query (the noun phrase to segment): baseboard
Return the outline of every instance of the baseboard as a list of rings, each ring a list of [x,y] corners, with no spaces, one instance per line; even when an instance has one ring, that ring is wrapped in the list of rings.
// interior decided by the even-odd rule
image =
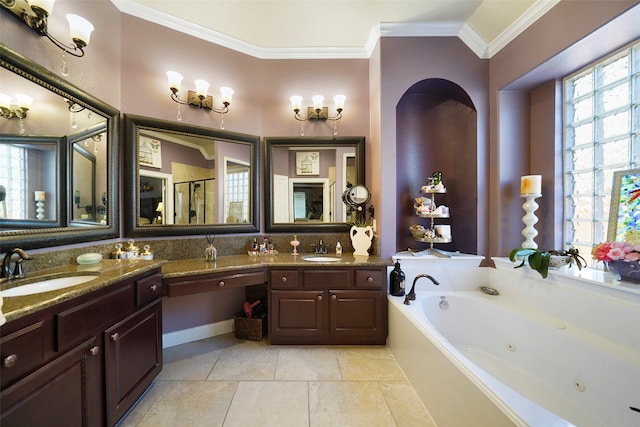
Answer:
[[[167,348],[186,343],[232,332],[234,331],[234,318],[222,321],[198,326],[187,329],[180,330],[163,334],[163,348]]]

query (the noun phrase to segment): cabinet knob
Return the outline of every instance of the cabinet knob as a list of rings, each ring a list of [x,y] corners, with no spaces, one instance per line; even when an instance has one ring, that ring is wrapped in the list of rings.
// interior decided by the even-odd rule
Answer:
[[[3,359],[3,366],[7,368],[9,368],[13,366],[17,363],[18,359],[18,356],[15,354],[11,354]]]
[[[374,279],[370,276],[368,277],[367,278],[367,282],[372,283]]]
[[[219,287],[223,287],[225,286],[225,282],[223,281],[219,281],[218,285]]]
[[[89,351],[91,355],[96,356],[99,352],[99,347],[97,346],[93,346]]]
[[[158,286],[154,284],[154,286],[153,284],[150,288],[150,290],[155,292],[158,288]]]
[[[119,337],[119,335],[117,332],[111,335],[111,340],[113,341],[117,341]]]
[[[334,293],[331,297],[332,300],[336,300],[337,298],[337,297]]]
[[[287,282],[287,278],[286,276],[282,276],[281,279],[281,281],[284,282],[282,283]]]
[[[322,301],[323,297],[322,299],[322,295],[318,295],[317,299],[318,301]]]

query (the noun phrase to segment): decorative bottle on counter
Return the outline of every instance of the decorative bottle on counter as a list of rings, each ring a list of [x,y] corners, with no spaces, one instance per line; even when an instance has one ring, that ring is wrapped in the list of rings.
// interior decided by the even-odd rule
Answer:
[[[217,257],[217,249],[211,244],[209,244],[205,249],[205,261],[208,262],[212,262],[216,261]]]
[[[393,296],[403,296],[405,293],[405,276],[404,272],[400,268],[400,262],[396,261],[394,269],[390,274],[390,294]]]

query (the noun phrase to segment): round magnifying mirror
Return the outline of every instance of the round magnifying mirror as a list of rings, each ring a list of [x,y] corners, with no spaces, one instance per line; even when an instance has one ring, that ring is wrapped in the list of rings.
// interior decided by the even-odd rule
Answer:
[[[370,199],[370,193],[367,187],[363,185],[354,185],[345,191],[343,198],[346,204],[351,205],[359,205],[367,203]]]

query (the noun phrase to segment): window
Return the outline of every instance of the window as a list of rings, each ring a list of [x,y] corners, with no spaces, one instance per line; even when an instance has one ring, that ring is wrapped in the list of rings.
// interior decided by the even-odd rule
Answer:
[[[563,140],[564,174],[564,239],[566,245],[573,245],[583,254],[590,254],[592,245],[606,240],[607,226],[613,175],[615,171],[640,167],[640,43],[636,43],[579,72],[564,79],[564,136]]]
[[[249,222],[249,166],[246,164],[225,160],[226,171],[225,186],[225,223],[245,223]]]
[[[27,202],[25,198],[26,194],[26,149],[7,144],[0,144],[0,186],[4,187],[4,200],[0,200],[0,218],[19,219],[27,218],[26,206]]]

